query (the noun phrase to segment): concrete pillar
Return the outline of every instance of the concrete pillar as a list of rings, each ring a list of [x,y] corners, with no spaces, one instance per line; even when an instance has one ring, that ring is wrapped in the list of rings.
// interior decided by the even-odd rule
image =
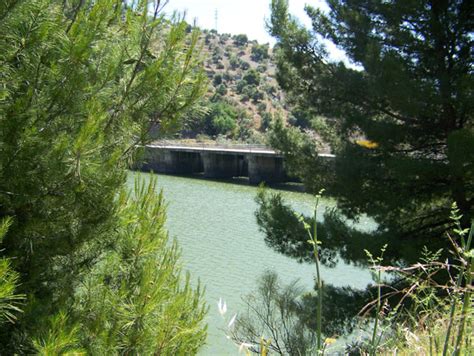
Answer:
[[[238,155],[210,152],[202,152],[201,156],[203,164],[204,172],[204,176],[208,178],[222,179],[235,177],[240,175],[240,160]]]
[[[248,172],[249,180],[250,184],[258,184],[262,182],[270,183],[274,183],[283,182],[285,179],[285,173],[283,167],[283,158],[275,156],[267,155],[262,155],[250,154],[247,155],[248,161]]]
[[[174,151],[159,147],[145,147],[144,162],[142,165],[141,170],[148,171],[152,171],[157,173],[174,174],[191,174],[202,171],[202,165],[201,158],[199,153],[182,151]]]

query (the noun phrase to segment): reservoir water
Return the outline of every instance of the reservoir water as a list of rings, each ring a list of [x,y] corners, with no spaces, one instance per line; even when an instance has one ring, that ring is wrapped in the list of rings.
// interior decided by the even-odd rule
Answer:
[[[217,303],[221,297],[228,305],[227,320],[235,313],[239,313],[242,309],[241,297],[255,290],[257,279],[267,270],[276,271],[284,284],[299,278],[301,284],[311,291],[314,284],[315,267],[311,264],[301,264],[290,258],[280,254],[265,245],[263,233],[259,231],[254,214],[257,206],[254,200],[258,188],[246,185],[172,176],[158,175],[158,187],[163,190],[167,205],[167,227],[171,237],[176,238],[182,251],[182,263],[185,270],[189,270],[195,283],[199,279],[206,289],[206,300],[210,307],[207,318],[208,328],[207,345],[200,351],[200,355],[238,355],[238,347],[226,338],[225,329],[226,323],[218,312]],[[364,288],[371,280],[369,272],[340,262],[335,268],[322,268],[322,275],[324,279],[337,286],[350,286],[356,288]],[[286,202],[299,212],[309,215],[314,207],[314,198],[308,194],[280,190]],[[146,173],[131,172],[128,178],[129,186],[133,187],[134,178],[138,175],[146,180],[150,180],[150,174]],[[324,208],[333,205],[332,201],[322,200],[319,210],[322,216]]]

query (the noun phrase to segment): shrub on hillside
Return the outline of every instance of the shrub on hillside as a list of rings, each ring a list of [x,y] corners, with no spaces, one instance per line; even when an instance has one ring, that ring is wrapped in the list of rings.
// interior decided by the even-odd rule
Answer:
[[[238,124],[235,136],[238,139],[244,141],[250,137],[254,123],[252,118],[249,114],[245,109],[242,109],[238,111],[238,116],[237,120]]]
[[[259,92],[258,88],[257,88],[252,96],[252,99],[254,103],[258,103],[262,100],[264,99],[264,95],[260,90]]]
[[[227,71],[225,73],[224,71],[223,77],[222,75],[223,80],[228,82],[233,80],[233,78],[231,74]]]
[[[222,60],[222,56],[219,54],[214,54],[212,57],[212,62],[215,64],[221,63],[219,62]]]
[[[231,68],[234,69],[238,68],[240,65],[241,64],[239,60],[236,56],[232,54],[229,59],[229,63]]]
[[[260,45],[257,43],[252,46],[251,51],[251,59],[255,61],[255,62],[259,62],[265,59],[269,58],[268,51],[268,44],[264,44]]]
[[[250,64],[247,62],[243,60],[240,60],[240,66],[242,70],[248,70],[250,68]]]
[[[263,90],[269,95],[273,96],[276,92],[277,90],[275,86],[271,84],[267,83],[266,82],[263,86]]]
[[[265,131],[269,128],[273,119],[273,115],[269,112],[263,112],[260,114],[261,118],[261,129]]]
[[[229,104],[223,101],[218,101],[210,104],[210,109],[208,113],[205,117],[205,133],[212,136],[221,135],[231,135],[233,131],[236,127],[236,122],[237,114],[235,108]]]
[[[250,85],[259,85],[260,81],[260,73],[254,69],[251,69],[247,71],[243,77],[243,81]]]
[[[223,79],[221,74],[215,74],[213,78],[213,82],[214,86],[217,86],[221,84]]]
[[[267,106],[266,104],[262,102],[257,105],[257,110],[260,115],[266,111]]]
[[[240,35],[236,35],[232,38],[234,39],[234,44],[237,46],[244,46],[248,43],[248,39],[247,35],[243,34],[238,34]]]
[[[267,65],[263,64],[261,64],[257,66],[256,70],[261,73],[265,73],[266,72],[268,68]]]
[[[239,81],[238,81],[236,85],[236,90],[238,94],[239,92],[239,94],[243,93],[244,89],[247,85],[247,83],[245,81],[241,80]]]
[[[225,85],[226,84],[220,84],[216,89],[216,93],[221,96],[225,96],[227,93],[227,89]]]

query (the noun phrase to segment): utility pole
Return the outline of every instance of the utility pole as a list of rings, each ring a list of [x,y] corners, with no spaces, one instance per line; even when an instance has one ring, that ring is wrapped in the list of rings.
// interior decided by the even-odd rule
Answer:
[[[215,12],[215,17],[214,15],[215,23],[215,29],[217,33],[218,27],[218,11],[216,7]]]

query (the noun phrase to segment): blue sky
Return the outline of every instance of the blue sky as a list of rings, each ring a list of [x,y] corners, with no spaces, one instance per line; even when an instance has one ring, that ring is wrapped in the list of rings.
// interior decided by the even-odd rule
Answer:
[[[274,39],[266,32],[265,25],[265,19],[269,19],[270,13],[269,5],[271,0],[170,0],[165,8],[165,13],[172,13],[173,11],[186,12],[186,20],[192,23],[195,19],[199,27],[209,29],[215,28],[215,13],[217,9],[217,28],[218,32],[223,33],[237,34],[244,33],[252,40],[256,39],[260,43],[267,43],[274,44]],[[289,0],[289,5],[290,13],[298,18],[304,25],[309,26],[310,22],[304,10],[305,4],[307,4],[324,9],[328,8],[324,0]],[[326,44],[333,60],[345,59],[343,53],[331,44]]]

